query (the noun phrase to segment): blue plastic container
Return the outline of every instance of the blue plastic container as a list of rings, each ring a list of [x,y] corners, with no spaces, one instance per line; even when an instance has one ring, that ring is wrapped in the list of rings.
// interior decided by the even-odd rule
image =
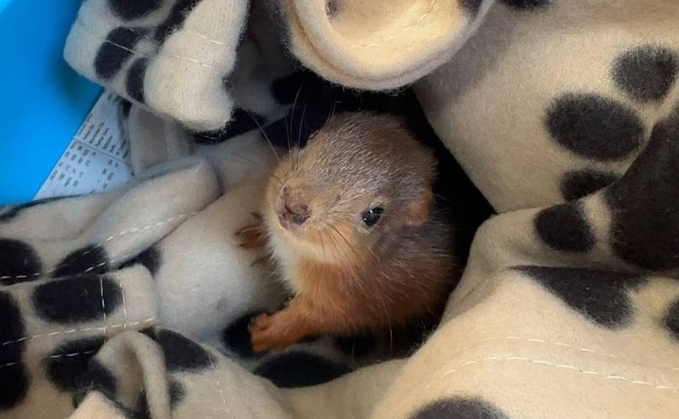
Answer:
[[[81,4],[81,0],[0,0],[0,205],[28,201],[34,197],[75,134],[99,95],[102,89],[79,75],[64,62],[62,55],[65,39]]]

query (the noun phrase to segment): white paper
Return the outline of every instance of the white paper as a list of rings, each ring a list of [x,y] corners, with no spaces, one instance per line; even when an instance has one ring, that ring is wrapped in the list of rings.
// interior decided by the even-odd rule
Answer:
[[[130,158],[129,143],[121,127],[121,115],[122,109],[119,97],[112,93],[104,93],[98,100],[75,136],[36,195],[34,199],[39,199],[60,196],[78,195],[109,190],[125,184],[132,176],[132,169]]]

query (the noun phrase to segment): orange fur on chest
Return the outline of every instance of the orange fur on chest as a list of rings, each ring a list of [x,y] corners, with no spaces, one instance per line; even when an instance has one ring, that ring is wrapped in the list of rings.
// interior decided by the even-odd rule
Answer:
[[[422,259],[406,269],[398,264],[381,261],[374,254],[362,255],[348,253],[344,250],[326,248],[321,254],[305,255],[302,249],[294,248],[294,240],[287,249],[294,257],[284,263],[283,274],[295,292],[295,296],[288,306],[274,314],[256,319],[251,328],[253,348],[260,351],[276,348],[283,348],[306,337],[328,334],[333,335],[350,335],[365,331],[401,325],[414,318],[441,314],[450,282],[443,268],[432,260]],[[242,230],[240,236],[245,248],[261,247],[268,240],[262,225],[255,225]],[[322,256],[331,251],[335,256],[328,262],[324,262]],[[268,235],[269,245],[276,239]]]
[[[443,281],[433,281],[429,283],[416,275],[411,282],[395,279],[396,275],[402,277],[409,273],[399,272],[380,271],[377,262],[372,263],[373,270],[363,270],[356,268],[350,268],[305,261],[300,264],[298,272],[298,283],[303,284],[303,288],[299,290],[298,296],[309,300],[319,316],[326,316],[333,321],[328,321],[326,333],[348,334],[405,323],[415,317],[429,314],[438,310],[444,300],[440,297],[447,294]],[[441,277],[440,272],[434,278]]]

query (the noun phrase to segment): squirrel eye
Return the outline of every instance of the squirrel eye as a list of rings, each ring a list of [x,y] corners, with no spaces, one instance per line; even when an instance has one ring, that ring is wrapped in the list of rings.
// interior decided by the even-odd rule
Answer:
[[[380,207],[375,207],[367,210],[362,213],[362,219],[366,226],[371,227],[375,225],[379,221],[381,217],[384,212],[384,209]]]

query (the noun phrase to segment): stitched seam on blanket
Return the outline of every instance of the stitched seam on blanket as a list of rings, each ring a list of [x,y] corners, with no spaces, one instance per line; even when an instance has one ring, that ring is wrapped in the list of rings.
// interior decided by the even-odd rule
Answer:
[[[656,385],[643,381],[633,379],[618,375],[601,373],[593,370],[584,370],[572,365],[555,363],[549,361],[516,356],[504,357],[491,357],[483,358],[479,360],[474,360],[465,362],[452,369],[440,374],[439,379],[444,378],[462,368],[472,365],[476,365],[485,362],[495,361],[512,362],[524,362],[556,368],[570,370],[585,375],[595,376],[606,379],[623,381],[635,385],[640,385],[660,390],[666,390],[679,391],[679,388],[665,385]],[[431,387],[435,383],[430,383],[423,388]]]
[[[218,371],[214,362],[210,357],[210,362],[213,368],[213,372],[215,375],[214,380],[220,394],[223,405],[223,409],[225,413],[228,418],[233,419],[233,417],[228,407],[221,382],[217,376]]]
[[[140,53],[134,50],[121,45],[109,40],[103,40],[102,43],[106,43],[128,52],[136,56],[145,58],[152,59],[158,56],[162,56],[177,59],[181,59],[193,63],[200,65],[200,66],[212,69],[217,69],[217,66],[212,64],[208,64],[194,58],[189,57],[181,55],[167,53],[165,52],[158,52],[152,56]],[[226,67],[226,65],[223,66]]]
[[[221,46],[228,46],[233,44],[231,44],[214,39],[210,38],[202,33],[196,31],[191,29],[183,28],[174,33],[184,33],[196,35],[198,37],[216,45]],[[134,28],[128,27],[123,27],[121,28],[131,32],[138,35],[146,35],[139,31],[134,30]],[[79,18],[80,22],[85,26],[88,26],[83,18]]]
[[[171,222],[182,218],[186,219],[200,212],[199,211],[184,214],[180,214],[162,221],[140,227],[134,227],[124,231],[115,234],[104,239],[102,244],[98,244],[91,249],[82,253],[82,257],[98,249],[103,248],[106,243],[119,237],[129,234],[138,234],[145,231]],[[46,273],[38,273],[30,275],[0,276],[0,280],[4,280],[9,279],[14,280],[18,280],[41,277],[42,276],[51,276],[58,269],[54,269]],[[88,273],[95,269],[120,260],[130,256],[132,254],[127,254],[116,258],[91,266],[83,271],[83,274]],[[30,284],[12,284],[15,285],[32,285]],[[70,277],[78,275],[70,275]]]
[[[417,19],[413,24],[409,26],[402,29],[399,33],[395,35],[391,35],[381,38],[379,42],[373,42],[365,44],[354,44],[350,45],[350,48],[363,48],[379,46],[385,43],[390,40],[398,37],[406,32],[414,29],[420,25],[424,19],[432,13],[434,9],[434,6],[437,0],[432,0],[428,11]]]
[[[84,276],[89,276],[91,271],[98,268],[103,267],[109,264],[114,264],[123,261],[127,261],[131,256],[139,254],[139,252],[132,252],[121,255],[119,258],[113,258],[109,260],[90,267],[86,269],[81,273],[70,275],[64,277],[50,278],[52,281],[57,280],[66,280],[83,277]],[[7,286],[0,286],[0,289],[9,289],[13,290],[30,287],[35,287],[37,282],[29,282],[25,283],[14,284]],[[48,277],[51,273],[44,274],[45,277]],[[97,275],[98,278],[104,275]]]
[[[542,344],[568,348],[576,351],[588,353],[595,356],[623,360],[623,361],[638,364],[633,360],[623,356],[618,356],[608,353],[598,351],[561,342],[554,342],[536,338],[529,338],[517,336],[506,336],[502,337],[490,338],[476,342],[476,344],[482,344],[502,340],[508,340],[521,341],[531,343],[540,343]],[[670,371],[679,371],[679,367],[672,368],[665,366],[654,366],[652,367]]]
[[[53,355],[45,356],[40,359],[52,359],[67,358],[92,354],[97,352],[99,350],[91,350],[89,351],[85,351],[69,353],[65,354]],[[21,360],[20,361],[12,362],[0,365],[0,369],[7,368],[16,365],[23,364],[29,361]]]
[[[180,214],[158,222],[140,227],[133,227],[128,230],[123,231],[115,234],[104,239],[103,242],[106,243],[118,237],[129,234],[136,234],[149,229],[163,225],[181,218],[187,218],[192,216],[198,213],[198,211],[195,212]],[[83,255],[84,255],[94,250],[94,249],[84,252]],[[101,244],[97,247],[104,247]]]
[[[117,324],[113,325],[107,325],[106,327],[100,326],[95,327],[77,328],[41,334],[27,336],[14,340],[1,343],[0,346],[4,346],[17,343],[28,340],[38,339],[56,336],[66,334],[71,334],[80,332],[95,331],[104,331],[119,328],[123,328],[125,324]],[[156,320],[155,316],[137,322],[127,323],[127,327],[133,327],[145,324],[150,323]]]
[[[462,363],[451,369],[440,373],[436,376],[430,379],[428,384],[415,386],[408,389],[409,391],[402,392],[402,394],[407,394],[412,397],[402,397],[400,403],[399,412],[408,400],[418,399],[433,386],[439,384],[441,380],[467,367],[495,361],[516,362],[523,362],[555,368],[569,370],[585,375],[610,380],[622,381],[632,385],[642,386],[656,390],[662,390],[679,391],[679,388],[665,385],[656,385],[640,380],[636,380],[618,375],[611,375],[589,370],[584,370],[571,365],[554,363],[539,359],[532,359],[524,357],[512,356],[508,357],[487,357],[477,360],[473,360]],[[414,380],[420,384],[421,381]]]
[[[123,317],[123,330],[127,330],[127,325],[128,319],[126,303],[126,291],[125,287],[119,285],[119,287],[121,294],[122,301]]]
[[[104,335],[108,334],[107,333],[107,326],[108,322],[107,318],[104,293],[103,280],[103,275],[99,276],[100,288],[101,298],[102,312],[104,320],[103,319],[104,325]]]
[[[215,63],[211,64],[205,63],[197,59],[181,55],[173,54],[165,52],[160,51],[156,52],[153,56],[149,56],[138,52],[134,50],[104,38],[99,38],[102,44],[107,43],[125,51],[127,51],[137,56],[142,57],[149,59],[152,59],[158,56],[163,56],[171,58],[186,60],[186,61],[198,64],[203,67],[219,70],[230,66],[225,64]],[[76,21],[83,26],[87,28],[88,26],[81,20]],[[218,66],[213,64],[218,64]]]
[[[568,348],[578,351],[589,353],[600,356],[618,359],[618,357],[612,354],[608,353],[599,352],[588,348],[577,347],[567,343],[546,341],[546,340],[535,338],[526,338],[518,336],[506,336],[504,337],[492,338],[481,341],[478,343],[483,343],[495,341],[500,340],[516,340],[528,342],[533,343],[539,343]]]

